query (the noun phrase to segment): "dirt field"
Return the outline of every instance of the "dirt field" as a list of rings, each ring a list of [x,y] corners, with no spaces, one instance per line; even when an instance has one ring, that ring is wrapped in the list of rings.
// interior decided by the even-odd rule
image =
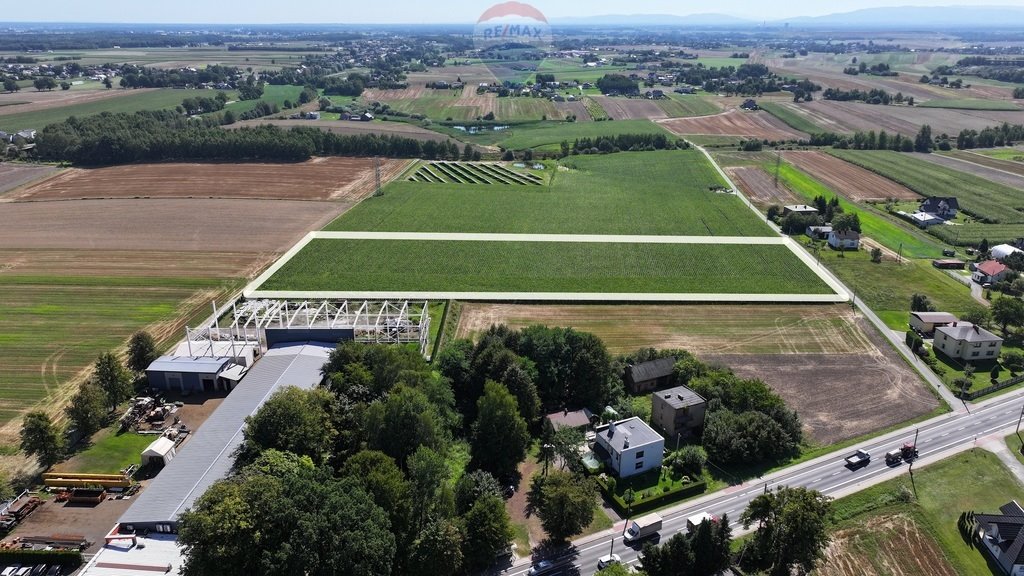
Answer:
[[[773,116],[765,112],[743,112],[736,110],[730,110],[721,114],[688,118],[678,118],[658,121],[666,128],[676,134],[723,135],[743,136],[760,139],[775,140],[806,139],[808,135],[790,128]]]
[[[0,115],[16,114],[91,102],[152,91],[154,89],[114,90],[68,90],[37,91],[32,89],[23,89],[18,92],[11,94],[6,93],[0,94],[0,104],[7,102],[24,102],[24,104],[17,104],[0,106]]]
[[[793,164],[852,201],[883,200],[892,198],[903,200],[915,200],[921,198],[918,194],[905,187],[872,172],[823,152],[806,151],[784,152],[784,159]]]
[[[432,141],[436,142],[447,141],[457,142],[447,136],[415,125],[398,122],[373,122],[335,121],[323,120],[319,121],[299,120],[276,120],[259,119],[242,122],[238,122],[228,128],[266,124],[288,129],[295,126],[316,128],[340,134],[367,134],[394,135],[424,141]]]
[[[973,155],[960,159],[938,154],[914,154],[915,158],[923,160],[958,171],[967,173],[995,182],[1022,190],[1024,190],[1024,175],[1006,171],[1002,166],[996,167],[983,165],[987,159],[978,155]],[[983,158],[980,162],[974,162],[974,156]]]
[[[939,403],[894,351],[884,346],[881,336],[843,305],[804,306],[656,305],[649,306],[465,304],[456,334],[467,338],[498,322],[518,328],[538,323],[555,326],[568,326],[598,335],[613,354],[627,353],[643,347],[687,349],[707,361],[729,366],[740,376],[761,378],[778,392],[799,412],[809,437],[818,444],[829,444],[877,430],[934,410]]]
[[[470,117],[485,116],[489,113],[498,113],[497,95],[493,93],[476,94],[476,86],[467,85],[463,89],[462,93],[452,106],[455,107],[471,108]]]
[[[342,202],[329,204],[297,201],[198,199],[152,199],[148,200],[96,200],[8,203],[0,211],[0,245],[6,249],[23,248],[122,250],[262,252],[283,250],[308,232],[322,227],[350,204]]]
[[[54,166],[2,163],[0,163],[0,201],[7,201],[5,194],[22,186],[47,177],[60,170]]]
[[[602,96],[594,96],[594,98],[613,120],[634,119],[646,119],[655,120],[664,119],[668,117],[664,110],[654,101],[641,98],[607,97]]]
[[[923,531],[913,518],[903,514],[872,516],[861,525],[836,531],[832,535],[832,541],[826,552],[826,561],[815,570],[815,574],[822,576],[956,576],[957,572],[946,560],[943,552],[933,537]]]
[[[858,317],[856,322],[861,334],[867,337],[873,345],[871,349],[857,354],[799,354],[751,355],[712,353],[700,355],[705,361],[721,363],[743,377],[762,379],[785,399],[799,414],[809,437],[818,444],[827,445],[891,426],[930,412],[939,406],[938,400],[922,383],[920,379],[868,324]]]
[[[936,135],[944,133],[955,135],[964,129],[978,130],[991,126],[998,126],[1004,122],[1019,123],[1021,112],[962,110],[897,106],[872,105],[861,103],[818,100],[804,104],[800,107],[823,116],[850,131],[885,130],[891,134],[898,132],[906,136],[915,136],[923,124],[929,124]]]
[[[585,104],[579,100],[575,102],[558,102],[552,103],[558,111],[559,111],[563,118],[570,114],[576,115],[576,122],[588,122],[593,120],[586,108]]]
[[[138,164],[96,169],[70,169],[59,175],[10,195],[13,200],[51,200],[117,198],[236,198],[295,200],[338,200],[352,202],[360,200],[373,192],[375,184],[374,161],[369,158],[349,158],[331,157],[313,159],[304,163],[272,164],[169,163],[165,164]],[[390,180],[408,165],[408,160],[381,160],[382,180]]]
[[[751,202],[760,206],[768,206],[774,204],[782,205],[795,203],[800,199],[781,183],[776,187],[772,176],[759,167],[748,166],[740,167],[725,168],[727,172]]]

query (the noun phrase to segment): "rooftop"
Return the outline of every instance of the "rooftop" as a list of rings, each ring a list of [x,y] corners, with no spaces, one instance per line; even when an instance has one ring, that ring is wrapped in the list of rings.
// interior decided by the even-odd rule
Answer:
[[[626,366],[626,376],[633,382],[642,382],[656,379],[671,375],[676,361],[676,357],[666,357]]]
[[[173,355],[181,357],[233,357],[245,355],[254,347],[254,343],[249,342],[227,341],[208,340],[190,341],[186,340],[178,344]]]
[[[836,231],[834,230],[830,233],[840,240],[859,240],[860,234],[854,230],[840,231]]]
[[[152,576],[156,574],[175,576],[180,576],[184,556],[175,536],[171,535],[152,534],[147,537],[137,537],[137,545],[131,540],[115,540],[101,548],[81,572],[81,576]]]
[[[592,415],[588,409],[581,409],[583,410],[571,411],[566,410],[546,415],[546,419],[551,423],[555,430],[562,428],[577,428],[591,425],[590,418]]]
[[[256,412],[271,395],[279,389],[288,385],[311,390],[322,380],[321,369],[335,346],[327,343],[281,344],[267,351],[201,427],[180,453],[165,467],[119,519],[121,524],[173,522],[187,509],[216,481],[227,476],[233,465],[233,452],[242,443],[245,419]]]
[[[160,357],[148,366],[146,371],[191,373],[209,374],[219,372],[229,363],[233,361],[233,357],[210,357],[172,356],[168,355]]]
[[[1016,501],[1012,501],[1000,507],[1001,514],[975,514],[974,519],[981,526],[987,529],[989,525],[997,525],[1001,541],[999,546],[1005,556],[1012,560],[1012,564],[1024,564],[1024,510]]]
[[[957,322],[950,325],[936,328],[936,332],[945,334],[949,337],[959,341],[976,342],[1002,342],[1001,338],[981,327],[968,322]]]
[[[615,451],[620,452],[628,448],[643,446],[664,441],[663,437],[656,432],[638,417],[634,417],[622,420],[600,427],[596,431],[597,435],[604,438]]]
[[[687,387],[683,386],[677,387],[660,391],[654,393],[672,407],[677,409],[689,406],[699,405],[705,403],[705,399],[695,392]]]
[[[1004,272],[1009,268],[1001,263],[994,260],[989,260],[977,265],[976,269],[988,276],[994,276]]]
[[[784,206],[784,210],[799,212],[818,212],[817,207],[801,204],[797,205],[788,205]]]
[[[929,323],[952,323],[957,321],[957,317],[952,314],[944,312],[925,312],[911,312],[911,316],[915,317],[924,322]]]

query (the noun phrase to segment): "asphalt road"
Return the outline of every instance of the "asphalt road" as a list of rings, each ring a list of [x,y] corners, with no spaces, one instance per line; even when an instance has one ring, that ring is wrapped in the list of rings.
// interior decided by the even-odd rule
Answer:
[[[885,465],[884,454],[914,440],[914,427],[883,436],[859,446],[830,454],[759,479],[738,485],[661,512],[664,519],[660,537],[664,540],[685,529],[686,518],[706,511],[717,517],[728,514],[735,534],[743,531],[737,519],[750,501],[765,490],[785,486],[810,488],[834,497],[846,495],[908,472],[911,468],[905,463],[894,466]],[[970,413],[964,412],[947,414],[920,425],[917,443],[920,455],[913,465],[918,467],[972,447],[976,442],[986,437],[1013,431],[1024,408],[1024,392],[1017,392],[973,407]],[[636,563],[639,550],[626,547],[620,538],[625,522],[619,522],[611,531],[573,543],[572,547],[544,558],[557,560],[558,568],[549,574],[595,574],[598,559],[612,551],[621,556],[624,563]],[[854,470],[847,468],[844,461],[858,447],[871,452],[872,458],[867,466]],[[532,564],[525,561],[499,572],[506,576],[526,575]]]

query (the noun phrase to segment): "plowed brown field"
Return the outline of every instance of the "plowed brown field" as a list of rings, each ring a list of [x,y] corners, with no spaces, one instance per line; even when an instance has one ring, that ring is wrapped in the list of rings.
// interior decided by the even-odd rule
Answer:
[[[1000,111],[963,110],[898,106],[871,105],[863,103],[818,100],[801,105],[800,107],[824,116],[849,131],[886,130],[890,135],[897,132],[912,137],[917,134],[923,124],[931,125],[933,134],[958,134],[961,130],[968,129],[980,130],[986,127],[999,125],[1005,122],[1020,123],[1021,112]]]
[[[812,151],[784,152],[784,158],[788,161],[852,201],[883,200],[888,199],[913,200],[921,198],[918,194],[905,187],[872,172],[825,153]]]
[[[774,204],[779,204],[783,205],[797,202],[799,198],[781,183],[776,187],[774,178],[759,167],[746,166],[725,169],[751,202],[761,206],[766,206]]]
[[[736,110],[730,110],[721,114],[700,117],[680,118],[658,121],[666,128],[679,135],[729,135],[771,140],[785,140],[808,139],[807,134],[794,130],[766,112],[743,112]]]
[[[956,576],[957,572],[949,563],[935,539],[920,527],[913,518],[904,514],[871,516],[861,525],[836,531],[826,552],[826,560],[815,569],[815,573],[821,576]]]
[[[231,198],[356,201],[371,193],[375,186],[374,161],[368,158],[345,158],[331,157],[290,164],[270,163],[237,164],[181,163],[128,165],[95,169],[72,169],[11,195],[11,199],[18,201],[112,198]],[[381,160],[382,179],[389,180],[406,167],[409,162],[400,160]]]
[[[668,117],[664,110],[655,101],[639,98],[593,96],[613,120],[634,119],[664,119]]]

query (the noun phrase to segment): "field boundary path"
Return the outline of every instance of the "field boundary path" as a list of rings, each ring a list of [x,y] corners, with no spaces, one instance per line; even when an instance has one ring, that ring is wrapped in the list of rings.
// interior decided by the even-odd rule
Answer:
[[[351,232],[334,232],[316,231],[308,234],[244,289],[243,293],[247,298],[344,299],[428,299],[542,301],[592,301],[669,302],[754,302],[777,303],[841,303],[849,300],[849,292],[830,275],[824,274],[824,269],[792,239],[781,236],[755,237],[687,236],[535,234],[471,233]],[[259,288],[266,282],[312,241],[317,239],[342,240],[390,240],[506,242],[622,243],[637,244],[687,244],[770,245],[785,246],[827,285],[835,293],[831,294],[739,294],[717,293],[625,293],[603,292],[485,292],[421,291],[265,291]],[[737,194],[748,206],[750,202],[741,195]]]

